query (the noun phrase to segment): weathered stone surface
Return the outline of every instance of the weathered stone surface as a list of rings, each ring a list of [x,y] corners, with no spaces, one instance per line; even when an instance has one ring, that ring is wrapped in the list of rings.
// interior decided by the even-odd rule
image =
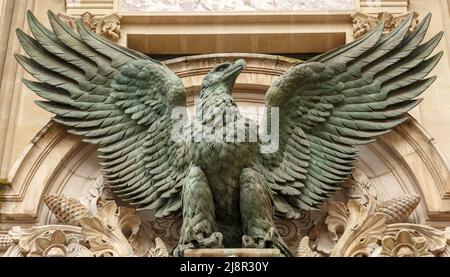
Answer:
[[[281,257],[280,249],[257,249],[235,248],[229,248],[227,249],[191,249],[185,250],[185,256],[188,257]]]
[[[179,0],[175,1],[159,0],[121,0],[121,8],[127,11],[180,12],[206,11],[213,12],[246,11],[309,11],[344,10],[353,10],[353,0],[347,0],[321,1],[313,0],[279,0],[275,1],[271,0],[231,0],[227,1],[213,0],[200,1],[190,0]]]

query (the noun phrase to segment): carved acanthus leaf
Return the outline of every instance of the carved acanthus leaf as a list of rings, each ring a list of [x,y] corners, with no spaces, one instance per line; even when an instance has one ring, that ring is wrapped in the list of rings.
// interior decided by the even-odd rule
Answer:
[[[155,240],[155,247],[152,248],[146,252],[144,256],[151,257],[168,257],[169,255],[168,249],[167,248],[163,241],[159,238],[157,237]]]
[[[361,169],[355,168],[351,174],[351,178],[347,179],[345,183],[344,182],[344,187],[343,192],[347,199],[352,199],[364,206],[368,208],[368,213],[372,213],[375,209],[377,204],[377,193],[371,182]]]
[[[85,217],[80,220],[80,224],[82,227],[82,232],[89,243],[91,252],[96,256],[130,256],[134,255],[133,250],[128,241],[128,239],[124,234],[131,236],[136,234],[139,228],[140,220],[134,213],[134,209],[121,207],[119,209],[114,201],[108,201],[104,206],[100,207],[96,216]]]
[[[325,220],[325,224],[327,225],[328,230],[331,234],[334,241],[337,241],[344,232],[348,223],[349,217],[348,211],[346,205],[342,202],[333,202],[328,205],[328,215]]]
[[[95,180],[89,185],[89,189],[80,197],[80,203],[87,207],[92,214],[96,214],[99,206],[103,206],[107,201],[114,199],[111,189],[107,185],[102,174],[99,174]]]
[[[349,200],[346,205],[349,212],[346,228],[342,235],[337,242],[330,254],[330,256],[346,257],[363,256],[369,256],[373,250],[372,246],[377,243],[377,241],[381,239],[386,228],[386,218],[380,215],[368,215],[366,207],[353,200]]]

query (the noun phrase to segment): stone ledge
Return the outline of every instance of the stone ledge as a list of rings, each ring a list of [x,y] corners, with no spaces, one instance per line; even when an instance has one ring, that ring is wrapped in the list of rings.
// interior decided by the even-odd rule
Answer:
[[[221,249],[218,248],[214,249],[189,249],[185,250],[185,257],[280,257],[281,255],[280,250],[274,248],[266,249],[244,248],[227,248]]]

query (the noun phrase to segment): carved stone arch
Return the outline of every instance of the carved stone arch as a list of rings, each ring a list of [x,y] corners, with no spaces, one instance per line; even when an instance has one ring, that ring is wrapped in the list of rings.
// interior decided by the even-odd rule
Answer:
[[[11,186],[5,194],[0,218],[2,229],[6,230],[16,225],[28,226],[54,223],[54,219],[41,200],[44,194],[64,195],[80,199],[81,195],[85,194],[100,175],[100,169],[95,154],[95,147],[84,142],[78,137],[70,134],[59,124],[49,123],[36,136],[18,160],[10,173]],[[423,200],[413,216],[412,220],[418,223],[428,222],[439,227],[450,221],[449,210],[450,210],[449,189],[450,180],[448,168],[432,140],[415,120],[411,119],[394,129],[390,134],[381,137],[376,143],[361,148],[361,161],[358,166],[376,186],[380,202],[402,194],[419,194]],[[170,60],[165,63],[181,77],[188,91],[188,103],[192,106],[194,97],[198,91],[202,76],[215,65],[226,60],[233,60],[243,57],[247,62],[247,67],[237,80],[234,95],[239,104],[250,106],[262,106],[264,102],[264,93],[274,79],[298,61],[284,57],[254,54],[215,54],[186,57]]]

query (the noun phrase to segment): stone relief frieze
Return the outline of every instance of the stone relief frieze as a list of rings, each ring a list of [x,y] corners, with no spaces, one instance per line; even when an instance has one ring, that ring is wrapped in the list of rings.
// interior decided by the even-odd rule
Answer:
[[[321,0],[242,0],[232,0],[228,1],[212,0],[201,1],[197,0],[120,0],[120,7],[122,11],[143,11],[166,12],[195,12],[208,11],[216,12],[239,11],[309,11],[332,10],[349,10],[353,9],[353,0],[337,0],[333,1]]]

